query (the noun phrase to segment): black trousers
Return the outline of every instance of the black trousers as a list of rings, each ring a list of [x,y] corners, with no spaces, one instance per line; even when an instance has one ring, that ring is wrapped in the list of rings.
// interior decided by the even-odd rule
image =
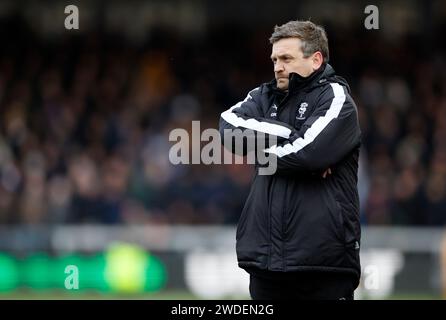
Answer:
[[[263,274],[262,275],[250,274],[250,284],[249,289],[252,300],[353,300],[357,281],[352,275],[348,274],[325,272],[293,272],[295,273],[283,274],[279,277],[275,277],[272,272],[270,276]]]

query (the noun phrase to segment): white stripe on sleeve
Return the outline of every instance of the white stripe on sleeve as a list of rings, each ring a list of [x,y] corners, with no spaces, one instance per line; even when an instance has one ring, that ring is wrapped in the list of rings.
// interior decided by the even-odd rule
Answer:
[[[283,146],[278,146],[276,145],[269,148],[265,149],[265,152],[270,153],[276,154],[279,158],[288,155],[292,153],[297,153],[306,146],[314,141],[314,140],[333,119],[337,118],[341,110],[346,98],[344,91],[342,86],[337,83],[330,83],[334,93],[334,97],[329,108],[326,113],[326,114],[318,118],[306,131],[303,137],[298,138],[292,143],[288,143]]]
[[[245,102],[252,98],[249,93],[244,100],[239,102],[235,105],[221,114],[221,117],[227,122],[233,126],[237,127],[241,127],[265,133],[282,137],[286,139],[290,137],[291,131],[289,128],[280,125],[262,121],[259,121],[253,118],[249,119],[244,119],[231,111],[241,106]],[[253,90],[259,90],[257,88]]]

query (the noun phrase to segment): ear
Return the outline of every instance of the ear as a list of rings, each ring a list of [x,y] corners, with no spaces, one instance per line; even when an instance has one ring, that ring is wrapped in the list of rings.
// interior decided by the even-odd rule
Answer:
[[[319,69],[323,62],[323,57],[321,52],[319,51],[317,51],[313,54],[312,59],[313,67],[313,71]]]

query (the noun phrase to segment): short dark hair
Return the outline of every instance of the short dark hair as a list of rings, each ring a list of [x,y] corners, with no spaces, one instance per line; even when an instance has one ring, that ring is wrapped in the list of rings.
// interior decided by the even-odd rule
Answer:
[[[302,43],[302,51],[305,58],[318,51],[320,51],[323,57],[324,62],[328,62],[329,58],[328,38],[323,27],[319,25],[317,25],[310,21],[290,21],[280,26],[276,25],[272,34],[269,40],[271,44],[273,44],[278,41],[285,38],[292,38],[294,37],[300,39]]]

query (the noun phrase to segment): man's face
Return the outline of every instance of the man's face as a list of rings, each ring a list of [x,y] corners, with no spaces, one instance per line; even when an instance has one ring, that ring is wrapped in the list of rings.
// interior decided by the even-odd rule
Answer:
[[[308,76],[315,70],[314,58],[314,54],[309,56],[308,58],[304,58],[301,46],[301,40],[297,38],[285,38],[275,42],[272,46],[272,51],[271,58],[274,64],[274,71],[277,82],[277,87],[281,90],[285,91],[288,90],[289,80],[289,74],[294,72],[304,77]]]

